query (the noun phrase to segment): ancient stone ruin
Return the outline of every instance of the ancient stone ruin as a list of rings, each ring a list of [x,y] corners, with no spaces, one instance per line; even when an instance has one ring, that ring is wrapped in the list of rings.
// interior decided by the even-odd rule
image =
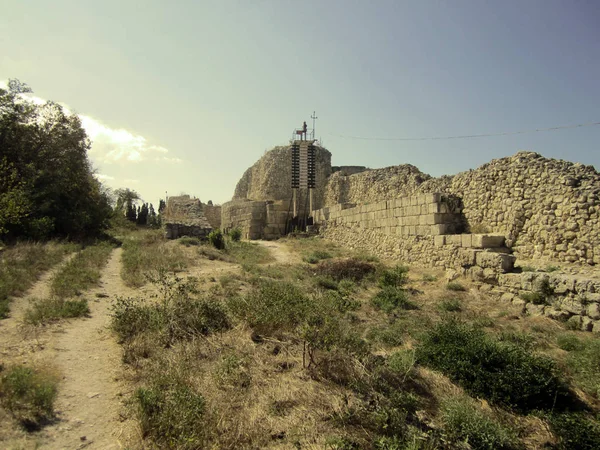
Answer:
[[[204,204],[197,198],[192,198],[188,195],[168,197],[166,208],[163,213],[167,239],[174,239],[184,236],[206,238],[213,228],[219,228],[221,223],[221,207],[210,204]]]
[[[520,152],[510,157],[494,160],[478,168],[452,176],[432,177],[409,164],[373,170],[358,166],[331,168],[331,153],[319,146],[317,153],[317,186],[312,215],[321,235],[346,247],[363,249],[382,257],[395,259],[407,263],[448,269],[450,276],[467,276],[479,283],[481,288],[522,307],[524,311],[572,321],[581,329],[600,332],[600,281],[593,269],[600,261],[600,175],[593,167],[544,157],[533,152]],[[223,205],[221,222],[225,229],[238,227],[248,239],[274,239],[284,234],[291,196],[289,147],[275,147],[246,171],[236,187],[232,201]],[[521,272],[525,263],[539,266],[558,263],[567,273]]]

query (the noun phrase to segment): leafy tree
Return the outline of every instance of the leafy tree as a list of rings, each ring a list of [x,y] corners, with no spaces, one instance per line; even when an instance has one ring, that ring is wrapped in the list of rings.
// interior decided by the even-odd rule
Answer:
[[[127,202],[126,207],[126,217],[129,221],[134,222],[136,222],[137,218],[136,208],[133,204],[131,199],[130,198]]]
[[[114,194],[116,197],[116,201],[115,212],[120,212],[125,215],[127,206],[130,202],[133,206],[139,200],[141,199],[140,195],[134,190],[127,188],[120,188],[115,190]]]
[[[138,210],[137,223],[139,225],[147,225],[148,221],[148,215],[149,211],[147,202],[146,204],[145,202]]]
[[[149,207],[147,223],[150,227],[155,228],[158,226],[158,222],[156,213],[154,209],[153,204],[150,203]]]
[[[8,89],[0,89],[0,172],[4,175],[0,181],[0,234],[6,239],[16,238],[20,236],[42,238],[57,235],[75,236],[98,232],[107,226],[111,211],[108,193],[94,177],[87,155],[91,144],[78,116],[65,113],[61,106],[51,101],[39,106],[22,96],[32,91],[27,85],[16,80],[9,80]]]

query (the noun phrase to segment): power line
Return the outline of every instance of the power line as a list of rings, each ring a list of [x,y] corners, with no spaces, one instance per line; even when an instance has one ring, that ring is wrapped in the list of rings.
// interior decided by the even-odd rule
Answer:
[[[486,137],[492,137],[514,135],[539,132],[552,131],[565,129],[569,129],[600,125],[600,122],[591,122],[582,124],[572,125],[556,126],[547,128],[543,128],[510,132],[482,134],[465,135],[438,137],[399,138],[362,137],[354,136],[349,136],[330,133],[325,133],[323,134],[346,139],[364,140],[383,141],[414,141],[437,140],[464,139]]]

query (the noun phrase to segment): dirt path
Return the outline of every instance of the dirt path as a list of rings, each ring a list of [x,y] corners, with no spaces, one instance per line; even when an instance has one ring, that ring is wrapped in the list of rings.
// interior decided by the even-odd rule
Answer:
[[[296,254],[291,252],[289,248],[284,244],[280,242],[276,241],[267,241],[257,240],[253,242],[268,248],[270,252],[275,259],[277,263],[286,264],[293,264],[297,263],[301,261],[300,257]]]
[[[122,449],[136,428],[132,421],[125,421],[123,401],[128,397],[127,386],[122,380],[121,349],[108,328],[110,320],[110,305],[116,296],[136,295],[134,291],[123,285],[120,275],[122,249],[115,249],[101,277],[100,286],[85,293],[91,312],[91,317],[86,319],[76,319],[40,329],[23,339],[23,330],[19,323],[31,297],[46,297],[49,293],[49,281],[58,268],[44,275],[25,298],[14,300],[12,305],[13,317],[2,322],[3,332],[9,331],[12,357],[13,362],[27,362],[55,368],[62,378],[59,387],[59,393],[55,406],[57,421],[34,434],[15,433],[7,440],[0,439],[0,448],[95,449]],[[7,342],[4,335],[2,341]]]

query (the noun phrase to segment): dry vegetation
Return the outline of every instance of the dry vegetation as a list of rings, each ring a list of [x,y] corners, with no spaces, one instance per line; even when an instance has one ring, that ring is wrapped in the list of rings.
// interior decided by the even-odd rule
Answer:
[[[151,265],[125,264],[123,276],[135,286],[146,271],[159,293],[157,298],[119,299],[113,313],[113,327],[123,346],[123,359],[134,387],[132,412],[138,419],[145,445],[163,448],[235,448],[426,449],[440,448],[507,449],[530,448],[599,448],[600,345],[593,335],[567,330],[560,324],[541,317],[521,317],[510,306],[486,297],[466,282],[447,286],[440,273],[378,263],[375,259],[338,248],[319,239],[287,239],[285,244],[305,260],[299,264],[270,264],[262,246],[228,241],[221,251],[199,242],[166,243],[154,235],[140,239],[144,244],[125,247],[138,261],[152,261]],[[181,271],[197,260],[207,267],[215,263],[231,265],[231,270],[217,280],[188,277]],[[178,269],[176,276],[164,269]]]

